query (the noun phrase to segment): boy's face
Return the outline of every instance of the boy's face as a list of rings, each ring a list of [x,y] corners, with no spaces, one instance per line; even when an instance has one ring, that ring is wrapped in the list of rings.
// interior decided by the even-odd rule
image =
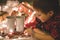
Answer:
[[[37,18],[41,20],[41,22],[46,22],[49,18],[50,20],[51,16],[49,12],[47,13],[45,13],[41,11],[37,11],[37,13],[35,15]]]

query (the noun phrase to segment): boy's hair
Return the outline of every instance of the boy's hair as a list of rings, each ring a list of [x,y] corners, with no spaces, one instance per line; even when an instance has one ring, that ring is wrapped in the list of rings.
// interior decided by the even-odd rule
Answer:
[[[35,9],[39,9],[44,12],[48,12],[52,10],[54,11],[59,5],[58,0],[34,0],[33,2],[33,6]]]

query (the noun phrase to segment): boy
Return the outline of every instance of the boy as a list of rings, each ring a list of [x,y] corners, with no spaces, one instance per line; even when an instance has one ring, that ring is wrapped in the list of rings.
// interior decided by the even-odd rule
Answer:
[[[37,38],[39,38],[39,39],[44,39],[44,40],[60,40],[60,14],[59,13],[60,13],[59,11],[60,9],[59,8],[60,8],[58,4],[58,0],[34,0],[34,2],[33,2],[33,6],[37,13],[35,15],[37,17],[37,25],[36,25],[36,28],[34,30],[35,33],[38,34],[36,35]],[[46,35],[47,33],[48,35]],[[37,35],[39,35],[37,36]],[[50,36],[49,36],[50,35]],[[50,38],[50,39],[49,39]]]
[[[36,22],[37,20],[36,28],[33,29],[33,33],[34,31],[33,36],[36,38],[42,40],[60,40],[60,11],[59,13],[60,9],[59,4],[58,5],[58,0],[34,0],[33,4],[33,8],[34,8],[36,12],[35,17],[36,15]],[[26,31],[25,29],[25,33],[27,30],[30,34],[31,33],[31,29],[27,29]]]

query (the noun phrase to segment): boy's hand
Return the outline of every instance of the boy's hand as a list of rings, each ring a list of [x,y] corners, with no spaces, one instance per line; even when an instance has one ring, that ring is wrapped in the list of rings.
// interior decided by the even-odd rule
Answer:
[[[25,32],[26,32],[34,37],[41,40],[54,40],[54,38],[44,32],[43,32],[40,30],[36,28],[34,29],[33,30],[32,32],[31,28],[29,28],[24,31]],[[33,36],[32,33],[33,31],[34,31]]]

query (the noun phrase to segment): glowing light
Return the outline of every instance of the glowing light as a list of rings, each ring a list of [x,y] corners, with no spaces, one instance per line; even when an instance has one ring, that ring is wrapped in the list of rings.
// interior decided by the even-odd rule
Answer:
[[[9,8],[10,7],[6,5],[5,7],[4,5],[2,10],[4,11],[8,11]]]
[[[1,10],[1,5],[0,7],[0,12]]]
[[[1,33],[3,33],[3,30],[1,30]]]
[[[21,16],[23,14],[20,12],[18,12],[17,16]]]
[[[8,33],[11,35],[12,35],[12,33]]]
[[[12,36],[13,31],[11,28],[9,31],[10,36],[11,34]]]
[[[3,7],[7,9],[8,7],[9,6],[5,6]]]
[[[33,17],[36,12],[34,11],[30,17],[28,18],[28,22],[26,23],[30,23],[32,21]]]
[[[7,27],[7,23],[6,25],[7,20],[3,20],[5,21],[2,21],[2,27],[5,28]]]
[[[20,7],[19,9],[21,10],[23,8]]]
[[[23,1],[22,4],[25,4]]]
[[[1,27],[0,27],[1,30],[3,28]]]
[[[12,8],[12,10],[18,11],[18,9],[19,8],[16,7]]]
[[[32,11],[30,10],[29,8],[28,12]]]
[[[29,33],[25,33],[26,37],[28,34]]]
[[[4,37],[7,39],[9,39],[9,37],[7,36]]]
[[[29,38],[23,37],[24,38],[18,37],[19,40],[29,40],[31,38],[27,37]]]
[[[2,25],[4,29],[5,28],[8,26],[4,24]]]
[[[0,40],[1,39],[4,37],[0,36]]]
[[[18,39],[21,39],[19,36]]]
[[[30,4],[27,4],[28,7],[30,7]]]
[[[11,28],[10,30],[11,34],[13,31]]]
[[[12,40],[16,40],[18,39],[14,39]]]

